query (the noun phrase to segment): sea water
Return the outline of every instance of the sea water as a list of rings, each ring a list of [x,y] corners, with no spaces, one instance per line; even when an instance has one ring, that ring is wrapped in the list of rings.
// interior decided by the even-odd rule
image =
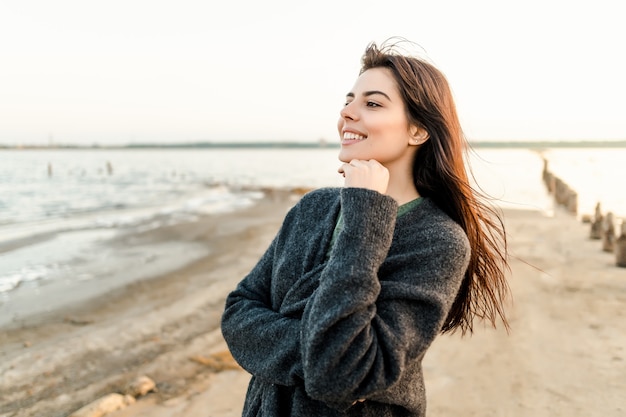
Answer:
[[[19,312],[7,309],[19,299],[37,293],[46,294],[45,309],[54,309],[54,291],[70,291],[77,282],[97,282],[98,291],[148,276],[171,271],[207,254],[207,248],[198,242],[157,242],[143,247],[110,245],[113,238],[183,222],[191,222],[200,217],[250,206],[263,196],[262,187],[292,187],[315,188],[341,185],[342,179],[338,172],[337,148],[257,149],[210,149],[32,150],[0,150],[0,324],[19,318]],[[554,209],[554,203],[541,180],[543,157],[549,158],[551,170],[578,191],[580,212],[592,213],[597,200],[605,201],[605,208],[619,215],[626,214],[626,193],[620,193],[621,182],[626,176],[626,149],[550,149],[541,154],[526,149],[480,148],[470,152],[469,165],[475,187],[491,198],[492,203],[505,208],[537,210],[549,216]]]

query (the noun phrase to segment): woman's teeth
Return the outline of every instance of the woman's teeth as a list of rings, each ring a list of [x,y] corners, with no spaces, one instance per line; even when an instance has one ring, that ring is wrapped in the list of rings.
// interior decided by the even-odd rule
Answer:
[[[345,132],[343,136],[344,140],[362,140],[366,139],[366,137],[355,133],[349,132]]]

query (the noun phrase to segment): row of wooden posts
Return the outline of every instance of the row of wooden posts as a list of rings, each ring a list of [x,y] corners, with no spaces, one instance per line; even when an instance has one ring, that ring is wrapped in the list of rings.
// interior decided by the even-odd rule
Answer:
[[[616,265],[620,267],[626,267],[626,219],[622,219],[619,229],[619,235],[616,231],[616,220],[614,214],[610,211],[605,214],[602,213],[600,201],[595,206],[595,213],[591,216],[587,215],[582,217],[583,222],[590,223],[590,239],[597,240],[601,240],[603,252],[615,253]],[[542,176],[549,193],[554,195],[555,202],[563,207],[569,212],[575,215],[578,215],[578,193],[560,178],[554,175],[548,168],[548,162],[544,157],[544,164]]]

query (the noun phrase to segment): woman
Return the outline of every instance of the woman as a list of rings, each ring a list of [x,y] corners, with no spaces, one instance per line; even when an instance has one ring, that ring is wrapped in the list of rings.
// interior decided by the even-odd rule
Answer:
[[[306,194],[287,215],[277,236],[255,267],[228,297],[222,321],[222,332],[236,361],[252,375],[244,407],[244,416],[425,416],[425,398],[421,361],[437,334],[457,330],[472,332],[473,318],[477,316],[494,324],[499,315],[506,327],[502,304],[507,292],[505,235],[500,219],[477,199],[477,193],[470,187],[463,160],[466,146],[447,81],[437,69],[422,60],[395,52],[394,45],[379,47],[371,43],[363,56],[361,72],[341,111],[338,126],[341,142],[339,173],[345,177],[345,188],[324,188]]]

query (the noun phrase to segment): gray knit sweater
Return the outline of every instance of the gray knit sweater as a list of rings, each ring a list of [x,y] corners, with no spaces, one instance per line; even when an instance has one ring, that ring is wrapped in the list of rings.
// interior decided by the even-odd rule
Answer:
[[[421,364],[424,354],[438,333],[457,293],[468,264],[470,252],[468,240],[462,229],[427,198],[413,210],[396,219],[397,205],[392,198],[370,190],[359,188],[325,188],[306,194],[288,213],[279,232],[259,262],[228,297],[222,320],[222,332],[234,357],[242,367],[252,374],[245,402],[243,416],[283,417],[290,416],[322,417],[327,416],[425,416],[425,393]],[[345,221],[333,247],[329,246],[340,207]]]

